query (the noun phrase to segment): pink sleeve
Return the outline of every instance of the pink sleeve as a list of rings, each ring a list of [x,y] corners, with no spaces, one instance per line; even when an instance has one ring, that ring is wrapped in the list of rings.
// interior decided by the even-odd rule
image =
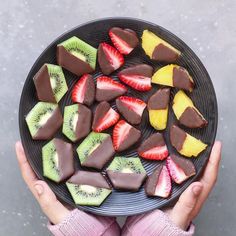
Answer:
[[[56,225],[48,224],[48,228],[54,236],[82,236],[84,235],[87,236],[112,236],[116,236],[120,235],[120,228],[113,217],[107,217],[97,216],[91,215],[77,209],[74,209],[68,216],[64,221],[59,224]]]
[[[188,230],[189,231],[184,231],[174,225],[171,221],[166,214],[159,210],[156,210],[149,213],[139,215],[130,217],[128,217],[122,231],[122,236],[142,236],[146,235],[159,236],[192,236],[194,233],[194,226],[192,223],[190,226]]]

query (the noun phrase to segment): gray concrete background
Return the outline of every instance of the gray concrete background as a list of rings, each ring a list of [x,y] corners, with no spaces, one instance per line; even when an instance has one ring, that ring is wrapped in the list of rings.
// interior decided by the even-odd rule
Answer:
[[[0,200],[0,235],[17,235],[21,236],[36,235],[50,235],[45,227],[46,221],[38,206],[23,182],[20,175],[15,157],[14,146],[15,141],[19,139],[18,122],[17,117],[20,94],[27,74],[36,59],[47,45],[59,35],[75,26],[93,19],[111,16],[123,16],[136,17],[156,23],[170,30],[186,42],[196,53],[204,63],[213,81],[217,93],[219,109],[219,121],[218,138],[224,142],[223,156],[218,183],[201,213],[195,222],[197,226],[196,235],[201,236],[231,236],[235,235],[236,229],[235,183],[236,175],[235,167],[236,161],[234,153],[236,127],[234,122],[236,111],[235,107],[236,91],[235,75],[236,71],[236,15],[236,2],[231,0],[209,0],[205,1],[193,0],[180,0],[176,1],[166,0],[127,1],[121,0],[100,1],[88,0],[40,0],[36,1],[20,0],[0,0],[0,115],[1,119],[0,138],[0,185],[1,189]]]

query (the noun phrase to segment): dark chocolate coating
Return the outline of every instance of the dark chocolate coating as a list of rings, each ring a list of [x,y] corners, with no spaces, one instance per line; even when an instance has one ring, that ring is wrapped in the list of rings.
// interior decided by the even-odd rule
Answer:
[[[118,98],[116,100],[116,106],[118,110],[123,116],[130,124],[138,124],[142,121],[141,120],[142,117],[134,111],[128,107]]]
[[[46,64],[44,64],[41,68],[36,74],[33,79],[36,88],[37,94],[37,96],[40,101],[55,103],[56,103],[56,100],[54,96],[50,81],[50,76],[48,72],[48,69]]]
[[[63,141],[63,140],[56,138],[55,139],[54,137],[53,142],[55,146],[58,157],[58,164],[60,179],[61,182],[71,176],[74,172],[73,152],[72,145],[69,143]]]
[[[142,143],[138,149],[138,153],[140,152],[144,152],[156,147],[161,146],[162,146],[166,145],[162,134],[160,133],[155,133],[150,136]]]
[[[192,107],[187,107],[180,117],[179,120],[179,122],[187,127],[192,128],[201,128],[207,125],[208,122]]]
[[[118,90],[113,90],[101,89],[97,88],[96,91],[96,99],[98,102],[105,101],[110,101],[114,99],[119,96],[123,95],[127,92],[126,91]]]
[[[112,140],[110,136],[109,136],[104,140],[103,140],[101,144],[91,153],[83,163],[81,163],[82,166],[89,167],[101,170],[107,162],[111,160],[111,159],[115,153],[115,151],[113,145]]]
[[[139,41],[137,36],[135,32],[131,30],[127,29],[123,29],[118,27],[114,27],[109,30],[116,35],[121,39],[127,43],[131,48],[134,48],[138,45]]]
[[[174,62],[179,58],[179,54],[170,48],[161,43],[157,45],[153,51],[151,59],[163,62],[165,62],[169,63]]]
[[[161,88],[149,98],[148,103],[148,110],[159,110],[168,108],[170,97],[170,88]]]
[[[177,68],[175,67],[173,70],[173,86],[178,88],[190,91],[192,91],[194,87],[194,83],[190,79],[190,77],[187,72],[185,68],[181,67]]]
[[[141,131],[133,127],[131,127],[131,130],[130,128],[129,132],[122,142],[117,150],[118,152],[123,151],[127,149],[137,142],[140,139],[141,135]]]
[[[172,125],[172,127],[170,129],[170,139],[172,146],[174,146],[175,147],[177,151],[181,151],[182,148],[185,140],[187,136],[186,132],[179,128],[178,126]]]
[[[103,50],[102,44],[100,44],[98,48],[98,62],[100,66],[100,68],[103,74],[108,75],[114,71],[114,68],[113,67],[107,58],[107,57],[104,51]]]
[[[88,106],[92,105],[93,101],[94,103],[95,95],[95,84],[92,76],[89,74],[88,76],[87,74],[87,79],[85,85],[85,90],[84,99],[83,103]]]
[[[162,170],[163,166],[161,165],[159,165],[148,178],[145,185],[145,191],[148,196],[155,196],[155,192],[157,184],[158,184],[158,180]]]
[[[78,119],[76,127],[75,136],[76,134],[77,139],[76,141],[86,136],[90,133],[91,129],[91,127],[92,113],[90,109],[85,106],[81,104],[78,104]]]
[[[77,75],[77,76],[81,76],[81,75],[93,72],[95,70],[86,62],[85,62],[72,54],[65,49],[62,45],[58,46],[57,47],[57,61],[58,65],[59,65],[71,72]]]
[[[94,117],[92,127],[93,130],[96,129],[100,122],[100,121],[106,114],[109,110],[111,108],[109,103],[105,101],[104,101],[100,103],[99,103],[96,108],[94,115]]]
[[[126,68],[119,72],[118,76],[121,75],[139,75],[151,78],[153,73],[153,69],[150,65],[144,64],[136,64],[138,65],[131,66],[127,68]]]
[[[109,185],[106,180],[101,173],[96,172],[84,171],[77,171],[67,182],[74,184],[81,185],[88,185],[93,186],[98,188],[102,188],[111,189]]]
[[[63,122],[63,118],[59,108],[58,106],[54,111],[51,116],[47,121],[42,127],[38,129],[37,133],[32,137],[35,140],[47,140],[51,138],[61,126]]]
[[[190,177],[196,174],[196,170],[194,165],[191,160],[172,154],[171,156],[170,156],[173,161],[183,170],[186,176]]]
[[[138,191],[144,181],[146,177],[146,173],[136,174],[138,173],[122,173],[117,171],[107,170],[107,174],[115,190],[116,189],[121,190]]]

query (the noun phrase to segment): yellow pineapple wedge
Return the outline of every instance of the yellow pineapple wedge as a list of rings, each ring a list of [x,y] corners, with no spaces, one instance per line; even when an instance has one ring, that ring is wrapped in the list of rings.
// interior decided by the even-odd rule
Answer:
[[[175,62],[179,57],[181,53],[181,52],[168,43],[164,40],[156,35],[152,32],[148,30],[144,30],[142,36],[142,47],[147,55],[152,59],[154,60],[166,62]]]
[[[207,124],[208,123],[200,112],[194,105],[191,99],[186,95],[184,91],[180,90],[181,91],[178,91],[174,97],[173,101],[173,105],[172,107],[175,115],[179,122],[185,126],[191,128],[200,128],[206,126]]]
[[[170,89],[168,88],[161,88],[149,98],[148,103],[149,119],[151,126],[157,130],[163,130],[165,129],[167,125],[168,115],[169,103],[170,93]]]
[[[177,126],[173,125],[170,130],[170,140],[173,147],[181,154],[187,157],[197,157],[202,151],[206,149],[207,145],[200,140],[192,136],[181,129]]]
[[[180,66],[174,64],[170,64],[170,65],[165,66],[156,71],[152,77],[152,83],[157,84],[173,87],[186,90],[191,92],[192,91],[194,86],[194,82],[192,78],[186,69]]]

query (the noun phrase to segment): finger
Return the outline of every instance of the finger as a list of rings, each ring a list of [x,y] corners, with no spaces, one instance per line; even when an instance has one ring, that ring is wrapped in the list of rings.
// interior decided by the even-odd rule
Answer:
[[[185,230],[189,225],[192,219],[190,218],[191,214],[195,207],[199,196],[203,188],[203,185],[199,182],[195,182],[190,185],[181,195],[178,201],[170,213],[170,218],[174,223],[176,225],[182,229]]]
[[[63,221],[70,212],[69,210],[58,201],[55,195],[49,187],[46,182],[39,180],[35,182],[34,189],[37,195],[37,199],[41,207],[41,208],[46,215],[53,224],[57,224]]]
[[[21,172],[23,178],[27,185],[33,193],[32,188],[33,184],[34,186],[35,181],[37,181],[38,180],[35,174],[29,164],[25,155],[25,153],[22,145],[20,141],[18,141],[15,146],[17,158]]]
[[[210,193],[216,182],[218,174],[219,166],[221,158],[221,154],[222,146],[221,142],[217,141],[216,141],[212,149],[208,163],[204,172],[203,176],[200,181],[203,185],[203,190],[200,196],[196,205],[195,210],[193,213],[193,217],[195,217],[199,212],[204,203],[208,197]]]

